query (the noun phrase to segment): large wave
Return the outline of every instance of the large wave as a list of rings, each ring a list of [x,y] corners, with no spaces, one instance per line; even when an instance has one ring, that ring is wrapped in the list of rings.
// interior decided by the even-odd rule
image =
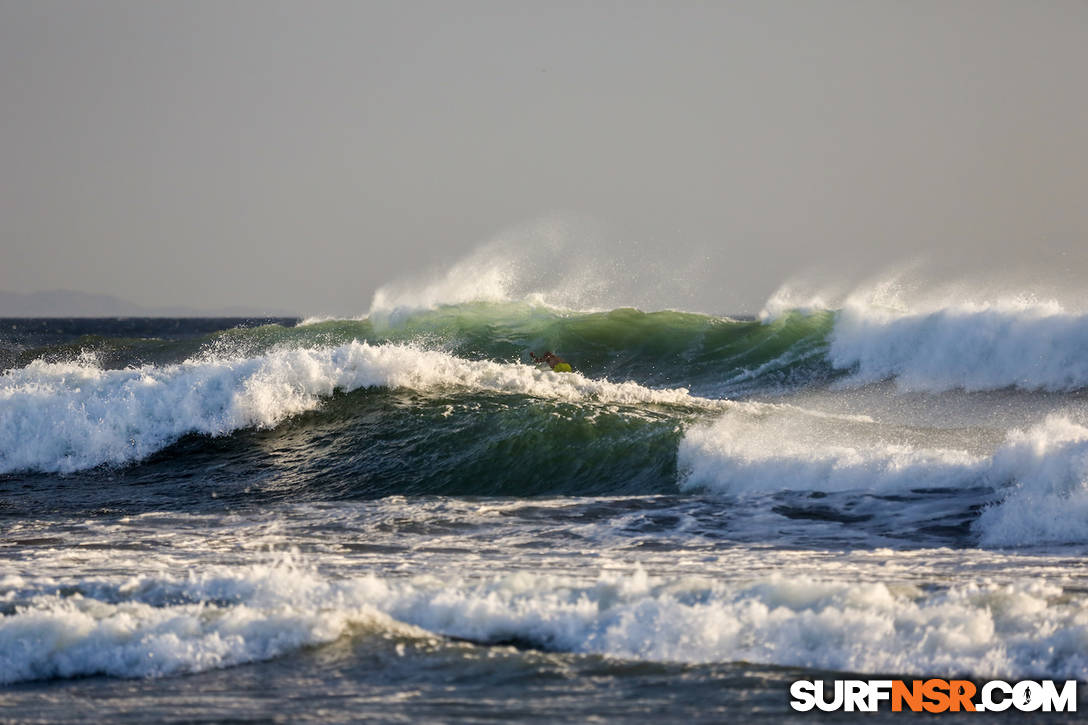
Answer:
[[[798,294],[791,284],[783,285],[766,303],[759,319],[771,328],[785,321],[794,333],[810,319],[806,333],[795,335],[787,348],[766,345],[767,336],[751,334],[748,351],[732,350],[733,360],[712,345],[687,352],[693,357],[709,352],[720,383],[737,383],[745,373],[761,378],[760,383],[782,382],[763,373],[798,373],[822,383],[829,368],[849,374],[847,386],[892,379],[903,390],[936,392],[953,389],[975,391],[1014,388],[1033,391],[1071,391],[1088,387],[1088,314],[1085,307],[1066,307],[1056,299],[1039,299],[1032,294],[983,284],[948,287],[910,283],[902,273],[881,278],[847,293]],[[620,303],[646,305],[664,287],[670,287],[670,300],[683,299],[682,288],[667,284],[661,269],[651,282],[609,264],[573,242],[570,228],[554,220],[535,224],[483,246],[442,274],[384,287],[375,294],[368,318],[386,324],[402,322],[447,308],[460,309],[480,301],[494,306],[529,305],[554,311],[581,309],[604,311]],[[631,356],[653,350],[653,342],[675,339],[675,328],[688,329],[691,321],[657,318],[663,324],[644,329],[646,340],[628,340]],[[569,352],[593,343],[593,337],[558,337]],[[678,365],[678,374],[701,379],[702,370],[686,368],[683,357],[660,361]],[[810,360],[817,354],[826,366],[796,363]],[[689,270],[687,284],[701,275]],[[594,334],[607,334],[607,329],[589,329]],[[716,318],[694,315],[704,322]]]
[[[88,361],[68,363],[35,362],[22,369],[8,371],[0,380],[0,472],[27,470],[70,472],[103,464],[120,465],[140,460],[191,432],[217,436],[248,427],[272,427],[292,415],[316,409],[335,392],[377,387],[404,388],[422,392],[442,390],[489,391],[564,401],[593,401],[622,405],[660,405],[702,410],[724,409],[730,402],[696,397],[683,388],[651,389],[630,381],[617,383],[588,378],[578,373],[560,374],[525,365],[459,358],[445,353],[397,344],[374,345],[355,341],[338,347],[281,349],[253,358],[195,359],[176,365],[107,371]]]
[[[892,305],[850,298],[839,307],[819,307],[823,302],[765,312],[757,322],[674,311],[644,313],[630,308],[596,313],[569,312],[527,303],[445,305],[404,314],[384,328],[392,334],[414,333],[459,341],[474,339],[482,351],[490,351],[492,343],[479,339],[485,330],[525,345],[540,343],[581,358],[590,369],[613,374],[649,375],[651,370],[666,371],[677,384],[703,385],[723,395],[836,381],[839,386],[853,387],[891,379],[904,391],[937,392],[956,389],[980,391],[1014,388],[1029,391],[1070,392],[1088,387],[1088,313],[1067,309],[1056,301],[1004,298],[981,302],[944,300],[934,304]]]

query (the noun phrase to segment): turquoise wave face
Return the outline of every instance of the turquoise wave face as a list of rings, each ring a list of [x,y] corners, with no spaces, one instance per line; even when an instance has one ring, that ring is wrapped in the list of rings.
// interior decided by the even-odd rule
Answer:
[[[100,509],[99,492],[104,484],[118,496],[106,506],[140,510],[160,505],[165,481],[171,500],[195,508],[287,501],[358,500],[395,496],[610,496],[678,493],[677,450],[687,424],[702,417],[695,412],[661,406],[619,406],[610,404],[545,400],[525,395],[486,392],[428,393],[378,388],[335,394],[315,410],[294,416],[269,429],[245,428],[220,437],[192,433],[129,465],[109,464],[80,469],[62,476],[23,470],[0,476],[0,481],[37,480],[33,489],[8,491],[6,514],[39,511],[60,505],[80,510],[93,499]]]
[[[832,373],[824,358],[834,317],[831,312],[808,316],[791,314],[769,323],[672,311],[644,312],[629,308],[590,313],[569,313],[517,304],[492,304],[478,303],[411,314],[384,325],[373,326],[374,333],[392,341],[420,341],[441,344],[452,353],[461,357],[527,361],[527,351],[553,350],[586,375],[616,380],[631,379],[648,385],[682,385],[698,392],[735,393],[759,386],[792,385],[825,378]]]
[[[335,395],[321,410],[295,418],[271,431],[248,431],[216,443],[224,449],[211,455],[217,459],[227,451],[239,460],[266,461],[267,450],[277,450],[281,466],[267,470],[268,480],[256,486],[265,496],[290,498],[311,494],[316,498],[366,498],[398,495],[506,496],[663,494],[677,492],[676,455],[684,423],[695,416],[666,408],[651,410],[587,403],[544,401],[529,396],[486,393],[434,395],[382,390]],[[162,457],[148,461],[149,465],[175,466],[177,451],[165,451]],[[206,440],[188,441],[193,451],[205,450]],[[251,481],[248,494],[256,492]]]

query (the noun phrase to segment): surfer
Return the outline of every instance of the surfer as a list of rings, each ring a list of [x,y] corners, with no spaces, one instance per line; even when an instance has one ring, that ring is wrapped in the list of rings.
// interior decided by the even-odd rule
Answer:
[[[572,372],[572,366],[561,358],[550,351],[546,351],[543,356],[538,358],[533,351],[529,353],[531,359],[536,363],[543,363],[549,366],[554,372]]]

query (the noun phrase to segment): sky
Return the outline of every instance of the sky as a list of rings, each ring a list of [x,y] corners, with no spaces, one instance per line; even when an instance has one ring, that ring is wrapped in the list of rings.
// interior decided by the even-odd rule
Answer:
[[[191,2],[0,0],[0,290],[21,293],[57,289],[116,295],[142,305],[218,309],[238,306],[312,314],[361,314],[381,285],[449,267],[501,238],[508,254],[538,254],[541,229],[563,231],[551,254],[615,262],[607,271],[644,289],[659,283],[703,311],[756,311],[784,281],[813,274],[845,282],[919,259],[948,274],[1023,274],[1034,279],[1082,279],[1088,268],[1088,2],[811,0],[741,2],[362,2]]]

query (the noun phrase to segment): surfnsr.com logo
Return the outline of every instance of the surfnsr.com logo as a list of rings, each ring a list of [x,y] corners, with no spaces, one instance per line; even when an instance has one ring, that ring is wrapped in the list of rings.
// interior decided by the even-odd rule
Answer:
[[[1077,712],[1077,681],[1071,680],[1058,685],[1054,680],[1007,682],[995,679],[979,686],[968,680],[928,679],[924,680],[835,680],[830,688],[821,680],[801,680],[793,682],[790,688],[791,706],[794,710],[805,712],[810,710],[875,712],[887,708],[894,712],[904,711],[938,713],[949,712],[997,712],[1012,709],[1024,712]]]

